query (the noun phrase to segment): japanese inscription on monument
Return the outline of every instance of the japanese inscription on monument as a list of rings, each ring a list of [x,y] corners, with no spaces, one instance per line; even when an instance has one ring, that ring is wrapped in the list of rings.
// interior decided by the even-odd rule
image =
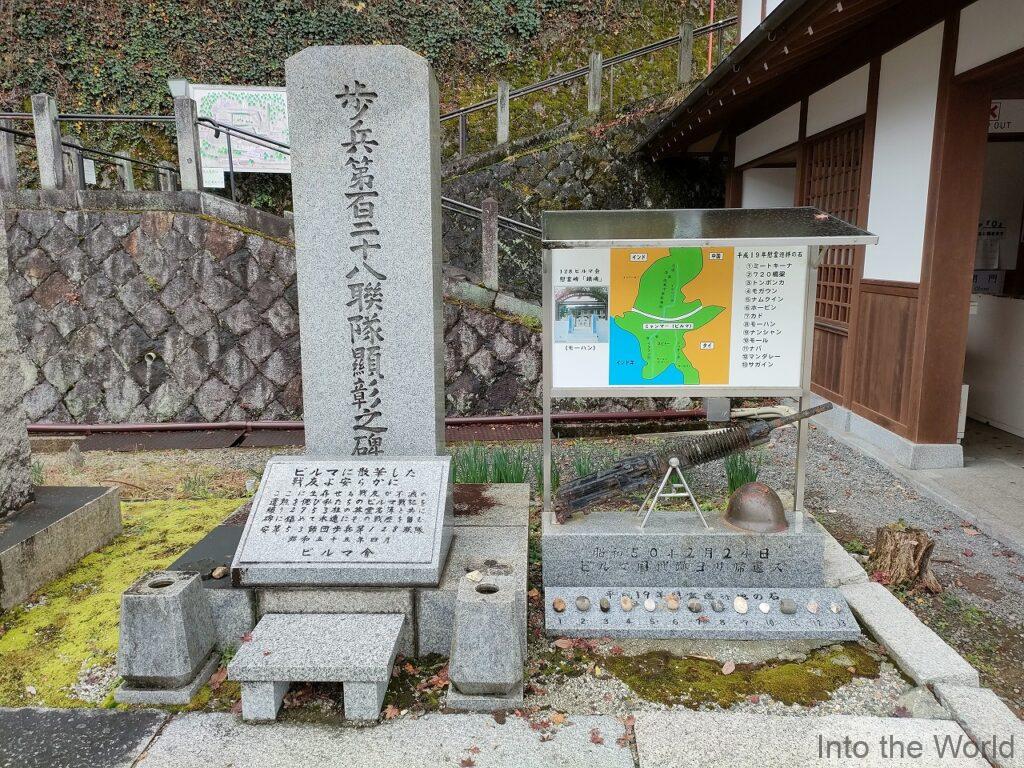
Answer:
[[[307,453],[311,455],[356,457],[438,455],[443,445],[444,384],[442,366],[438,117],[436,84],[426,60],[399,46],[310,47],[286,61],[286,74],[292,144],[292,171]]]
[[[428,568],[442,560],[447,543],[449,458],[445,457],[346,460],[310,459],[302,457],[279,457],[268,463],[235,558],[235,567],[316,571],[381,569]]]

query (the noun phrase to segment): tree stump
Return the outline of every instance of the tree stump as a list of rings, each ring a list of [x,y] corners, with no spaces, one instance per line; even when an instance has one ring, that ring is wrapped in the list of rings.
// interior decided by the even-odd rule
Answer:
[[[935,542],[922,530],[897,524],[877,528],[875,545],[869,565],[869,570],[877,580],[887,584],[913,586],[919,585],[936,594],[942,592],[943,588],[931,570],[930,561]]]

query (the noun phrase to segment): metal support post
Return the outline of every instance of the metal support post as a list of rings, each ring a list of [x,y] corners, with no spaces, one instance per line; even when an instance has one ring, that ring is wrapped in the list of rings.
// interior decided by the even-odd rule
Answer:
[[[32,95],[32,108],[35,138],[41,189],[63,189],[65,185],[64,165],[56,101],[46,93]]]

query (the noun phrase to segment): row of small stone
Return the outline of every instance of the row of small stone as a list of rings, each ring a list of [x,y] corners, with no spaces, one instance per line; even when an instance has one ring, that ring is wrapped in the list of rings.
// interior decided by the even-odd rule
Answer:
[[[780,602],[779,610],[784,614],[791,615],[796,613],[798,609],[797,602],[789,598],[783,598]],[[740,614],[746,614],[750,608],[748,602],[743,596],[737,596],[733,601],[733,609]],[[679,595],[671,594],[664,599],[664,606],[670,611],[678,611],[681,604]],[[576,607],[581,613],[591,610],[591,599],[584,595],[576,597]],[[627,612],[631,611],[637,603],[631,596],[623,595],[619,602],[621,609]],[[703,603],[697,599],[692,599],[687,602],[687,609],[693,613],[700,613],[705,610]],[[563,613],[567,608],[565,600],[559,597],[552,600],[552,607],[556,613]],[[643,600],[643,608],[649,612],[654,612],[658,607],[658,603],[653,597]],[[723,612],[726,606],[722,600],[714,599],[709,603],[713,612]],[[606,597],[602,597],[599,602],[599,607],[602,612],[610,612],[612,602]],[[806,605],[807,611],[816,615],[820,609],[819,602],[811,600]],[[769,602],[760,602],[757,609],[766,615],[773,608]],[[830,602],[829,609],[834,615],[842,612],[842,606],[835,602]]]

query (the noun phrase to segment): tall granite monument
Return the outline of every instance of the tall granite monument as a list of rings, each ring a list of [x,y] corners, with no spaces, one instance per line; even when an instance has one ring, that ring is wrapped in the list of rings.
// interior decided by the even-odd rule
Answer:
[[[426,60],[400,46],[311,47],[286,60],[301,336],[306,453],[318,456],[434,456],[443,450],[444,381],[442,364],[440,159],[437,84]]]

